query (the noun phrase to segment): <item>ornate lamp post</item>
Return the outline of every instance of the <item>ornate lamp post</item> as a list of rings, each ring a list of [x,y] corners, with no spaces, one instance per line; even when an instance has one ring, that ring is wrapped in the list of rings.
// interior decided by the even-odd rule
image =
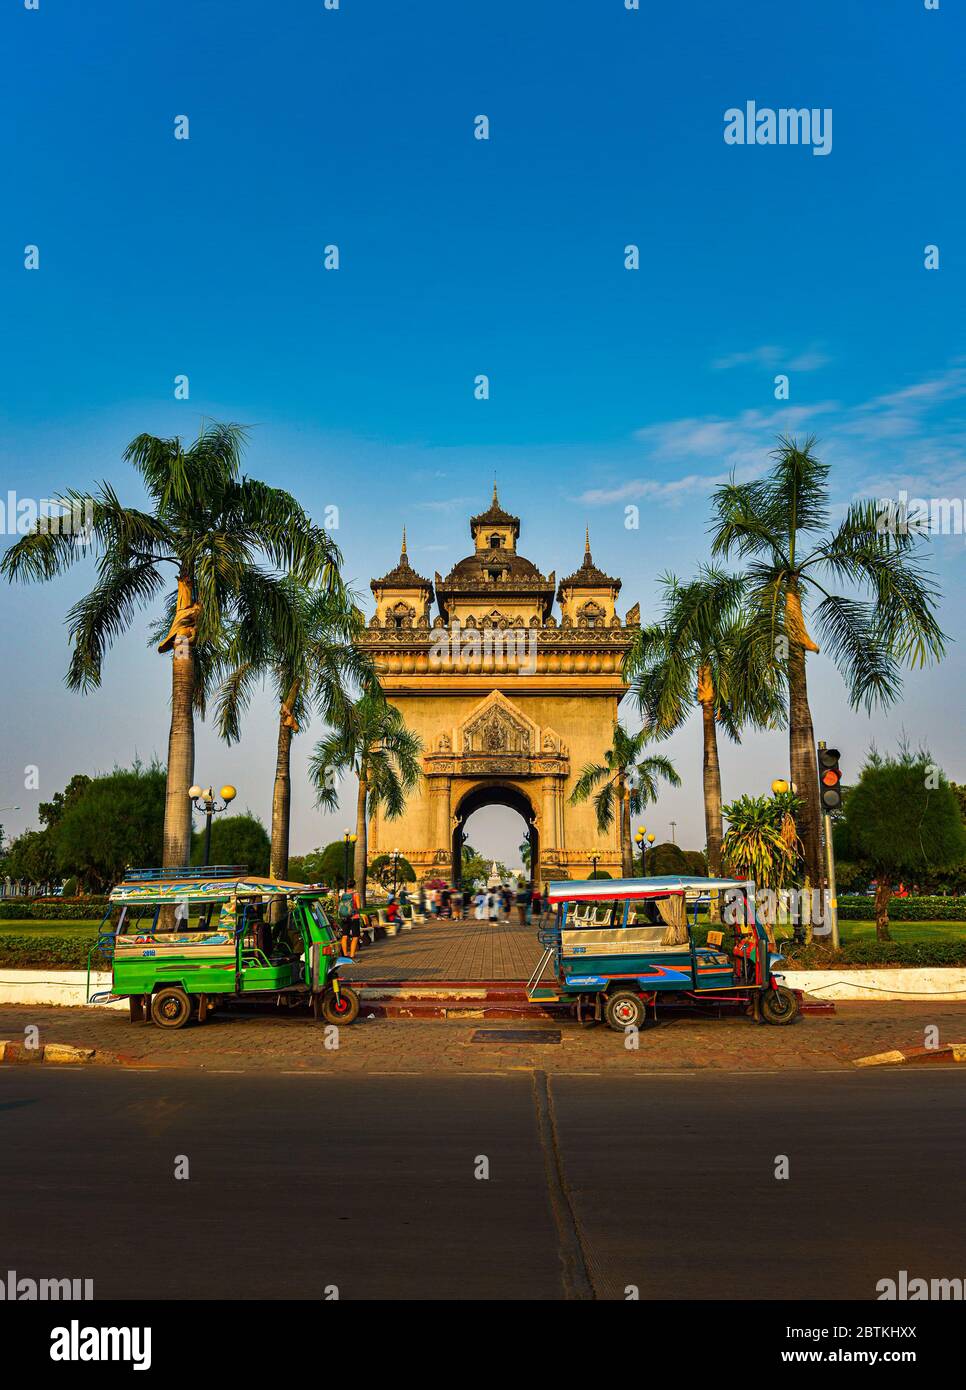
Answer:
[[[597,865],[600,855],[592,855],[592,873],[591,878],[596,880],[597,872]]]
[[[220,805],[216,801],[211,788],[203,789],[195,783],[187,792],[196,810],[205,814],[205,832],[203,866],[208,867],[210,860],[211,831],[213,815],[224,811],[237,794],[235,787],[226,784],[219,790],[222,801]]]
[[[654,846],[655,834],[646,832],[645,826],[639,826],[635,835],[635,842],[639,845],[641,856],[641,877],[647,876],[646,855],[646,850]]]
[[[402,852],[398,849],[394,849],[390,855],[393,868],[393,897],[396,897],[397,887],[398,862]]]
[[[346,829],[343,836],[344,842],[344,863],[343,886],[345,890],[348,886],[349,874],[349,859],[350,845],[354,844],[357,839],[357,835]]]

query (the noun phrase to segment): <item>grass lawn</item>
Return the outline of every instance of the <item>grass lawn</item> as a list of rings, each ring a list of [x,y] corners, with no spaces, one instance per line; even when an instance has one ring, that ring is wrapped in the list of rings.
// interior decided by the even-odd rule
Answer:
[[[8,935],[15,936],[37,936],[86,937],[96,935],[100,924],[100,919],[92,920],[50,921],[25,920],[19,921],[0,920],[0,936]]]

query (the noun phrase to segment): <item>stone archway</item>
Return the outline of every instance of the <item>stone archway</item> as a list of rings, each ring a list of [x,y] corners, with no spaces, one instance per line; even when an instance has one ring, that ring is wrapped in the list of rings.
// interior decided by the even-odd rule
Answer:
[[[462,849],[465,838],[464,826],[474,812],[490,805],[500,805],[516,811],[527,824],[526,837],[530,845],[530,879],[539,882],[539,844],[538,815],[527,792],[521,787],[508,783],[489,781],[475,784],[461,796],[455,808],[452,838],[452,880],[454,885],[462,886]]]

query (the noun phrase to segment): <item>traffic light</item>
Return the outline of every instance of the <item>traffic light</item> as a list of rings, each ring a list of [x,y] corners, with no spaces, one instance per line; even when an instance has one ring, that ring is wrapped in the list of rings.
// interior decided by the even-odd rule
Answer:
[[[840,808],[842,804],[842,773],[839,765],[840,753],[837,749],[821,747],[818,750],[818,764],[820,797],[823,813],[830,813]]]

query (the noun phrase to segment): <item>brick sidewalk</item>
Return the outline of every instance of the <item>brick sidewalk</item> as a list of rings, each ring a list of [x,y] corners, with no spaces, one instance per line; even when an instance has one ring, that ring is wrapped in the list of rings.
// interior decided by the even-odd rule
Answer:
[[[364,1013],[356,1024],[341,1031],[339,1050],[327,1051],[323,1045],[324,1026],[298,1014],[226,1012],[201,1025],[170,1033],[149,1025],[131,1025],[123,1012],[84,1008],[71,1009],[46,1006],[0,1006],[0,1039],[22,1040],[25,1026],[38,1025],[41,1043],[62,1042],[108,1050],[143,1066],[227,1070],[400,1073],[405,1072],[479,1072],[538,1067],[548,1071],[646,1073],[710,1069],[726,1071],[850,1069],[853,1059],[877,1052],[921,1045],[927,1025],[938,1025],[941,1042],[966,1041],[966,1007],[961,1004],[842,1003],[834,1016],[807,1016],[788,1029],[760,1026],[743,1017],[722,1019],[669,1018],[641,1034],[639,1051],[626,1051],[622,1036],[604,1027],[584,1029],[572,1022],[560,1025],[458,1021],[366,1020]],[[549,1029],[560,1033],[559,1045],[480,1044],[470,1041],[479,1026]]]
[[[536,925],[520,925],[514,921],[492,923],[471,918],[459,920],[442,919],[419,924],[395,937],[387,937],[361,949],[352,971],[352,979],[363,983],[374,978],[381,981],[480,980],[528,980],[542,952],[536,938]]]

